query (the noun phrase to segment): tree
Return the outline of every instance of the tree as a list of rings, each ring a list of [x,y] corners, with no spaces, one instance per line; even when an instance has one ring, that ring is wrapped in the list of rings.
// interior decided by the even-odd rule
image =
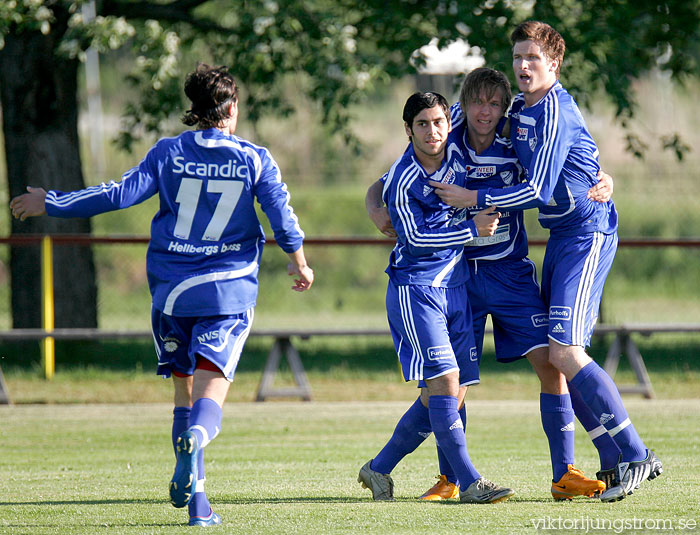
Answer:
[[[518,3],[511,0],[487,0],[475,4],[472,0],[293,0],[279,1],[169,0],[136,2],[125,0],[97,1],[97,18],[88,21],[81,13],[82,0],[6,0],[0,7],[0,85],[10,196],[23,192],[27,184],[69,190],[83,187],[77,132],[77,72],[80,59],[89,45],[102,50],[128,47],[134,55],[134,68],[127,80],[139,89],[140,100],[128,104],[126,126],[120,139],[127,149],[136,136],[159,131],[166,119],[182,113],[181,77],[195,66],[182,58],[196,56],[229,66],[246,91],[245,111],[252,121],[266,114],[278,116],[294,112],[282,80],[290,74],[303,73],[304,81],[298,89],[319,104],[322,119],[353,145],[357,142],[348,131],[350,106],[365,97],[377,82],[413,72],[422,59],[414,52],[435,37],[442,46],[460,37],[482,50],[488,64],[510,73],[509,30],[530,15],[551,23],[562,32],[571,51],[566,62],[567,85],[579,90],[579,99],[591,90],[602,86],[616,104],[622,120],[634,114],[634,99],[629,89],[629,82],[654,67],[668,69],[677,80],[698,73],[698,0],[660,3],[643,0],[634,4],[576,0]],[[90,250],[77,248],[56,255],[55,271],[57,326],[95,326],[96,295]],[[38,288],[23,283],[38,267],[37,252],[14,246],[11,260],[14,327],[38,326]],[[12,225],[12,234],[90,232],[89,221],[39,219]]]

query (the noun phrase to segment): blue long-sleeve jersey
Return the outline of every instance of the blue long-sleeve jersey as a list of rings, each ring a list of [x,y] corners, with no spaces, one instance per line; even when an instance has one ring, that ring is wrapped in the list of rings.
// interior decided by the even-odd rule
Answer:
[[[462,156],[466,172],[466,188],[473,189],[501,188],[519,183],[522,178],[522,168],[518,160],[510,140],[502,137],[497,132],[491,145],[479,155],[469,144],[467,122],[458,102],[451,107],[451,119],[453,128],[451,138],[458,149],[463,152]],[[525,230],[522,210],[501,210],[497,229],[493,236],[477,237],[465,244],[464,258],[471,260],[484,260],[521,259],[527,256],[528,252],[527,236]],[[469,208],[471,216],[486,208],[486,204]],[[501,131],[502,123],[496,131]]]
[[[264,242],[264,233],[255,211],[256,198],[270,222],[276,241],[286,253],[294,252],[302,245],[304,236],[289,202],[289,196],[278,167],[267,149],[214,129],[185,132],[176,137],[160,139],[138,165],[124,174],[120,182],[111,182],[73,192],[49,191],[46,198],[47,215],[58,217],[86,217],[135,205],[158,193],[161,206],[152,221],[147,260],[148,281],[155,308],[169,315],[182,316],[205,316],[242,313],[255,305],[258,291],[257,275]]]
[[[462,259],[465,243],[477,236],[475,222],[466,220],[467,211],[453,208],[443,203],[428,183],[429,180],[446,183],[454,183],[461,186],[465,186],[465,170],[461,158],[461,153],[448,137],[446,156],[440,169],[429,175],[418,161],[411,144],[404,153],[394,164],[384,178],[383,198],[388,208],[393,226],[397,233],[397,242],[391,254],[389,264],[386,271],[395,285],[421,285],[439,287],[455,287],[468,281],[468,271]]]
[[[533,106],[525,107],[523,94],[516,96],[510,111],[511,123],[511,139],[520,162],[525,170],[525,182],[506,188],[489,188],[478,192],[478,203],[502,208],[523,209],[538,207],[540,224],[554,235],[568,236],[599,231],[609,235],[617,230],[617,215],[613,201],[598,203],[587,198],[587,191],[597,183],[596,174],[600,168],[598,160],[598,149],[574,100],[557,81],[546,95]]]

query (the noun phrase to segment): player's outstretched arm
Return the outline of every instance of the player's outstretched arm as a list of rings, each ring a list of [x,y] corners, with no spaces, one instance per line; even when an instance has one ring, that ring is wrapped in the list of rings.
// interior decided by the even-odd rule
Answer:
[[[368,189],[365,199],[365,204],[369,217],[381,233],[391,238],[396,238],[397,234],[392,225],[388,209],[384,204],[382,197],[383,184],[381,180],[376,180]]]
[[[500,213],[492,206],[478,212],[473,219],[477,228],[478,236],[493,236],[497,228],[499,221]]]
[[[587,197],[594,201],[603,203],[607,202],[612,198],[614,187],[613,178],[602,170],[599,170],[597,176],[599,182],[587,191]]]
[[[430,180],[429,185],[435,188],[435,192],[441,199],[447,205],[459,208],[466,208],[478,205],[477,204],[477,191],[473,190],[470,190],[454,184],[445,184]]]
[[[314,272],[307,264],[302,246],[292,253],[288,253],[291,262],[288,265],[288,274],[291,276],[295,276],[299,277],[294,279],[295,285],[291,287],[292,290],[300,292],[307,290],[312,286],[314,279]]]
[[[45,201],[47,193],[43,188],[35,188],[27,185],[28,193],[20,195],[12,199],[10,203],[11,212],[14,217],[23,221],[28,217],[40,216],[46,214]]]

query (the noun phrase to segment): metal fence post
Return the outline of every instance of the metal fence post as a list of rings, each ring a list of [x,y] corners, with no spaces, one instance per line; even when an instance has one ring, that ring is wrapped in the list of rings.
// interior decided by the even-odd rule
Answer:
[[[43,236],[42,241],[41,263],[42,285],[42,328],[47,333],[53,332],[54,328],[54,301],[53,268],[52,240],[50,236]],[[44,371],[44,377],[48,380],[53,378],[55,369],[55,339],[49,335],[43,338],[41,346],[42,350],[42,364]]]

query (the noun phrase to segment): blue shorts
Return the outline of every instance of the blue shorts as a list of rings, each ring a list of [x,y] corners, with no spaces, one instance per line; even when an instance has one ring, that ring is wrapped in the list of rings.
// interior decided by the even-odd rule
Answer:
[[[494,340],[497,360],[501,362],[510,362],[521,358],[534,349],[541,347],[548,347],[548,319],[547,310],[540,294],[535,264],[530,260],[526,258],[519,260],[468,260],[470,279],[467,286],[474,324],[474,332],[479,358],[482,354],[485,325],[488,314],[492,319]]]
[[[253,320],[253,308],[241,314],[200,317],[182,317],[170,316],[152,307],[152,327],[158,362],[157,374],[168,378],[173,371],[187,375],[193,375],[195,370],[197,355],[201,356],[219,368],[228,381],[232,381],[242,350],[251,328]]]
[[[564,345],[588,346],[598,316],[605,280],[611,268],[618,244],[617,233],[608,235],[598,232],[580,236],[558,237],[550,237],[546,249],[543,265],[542,286],[543,298],[549,309],[549,338]]]
[[[460,371],[460,387],[479,383],[479,363],[473,336],[472,319],[465,285],[451,288],[409,285],[396,285],[390,281],[388,286],[386,300],[388,320],[395,347],[401,364],[403,375],[406,381],[419,380],[419,387],[425,386],[425,380],[433,379],[454,371]]]

